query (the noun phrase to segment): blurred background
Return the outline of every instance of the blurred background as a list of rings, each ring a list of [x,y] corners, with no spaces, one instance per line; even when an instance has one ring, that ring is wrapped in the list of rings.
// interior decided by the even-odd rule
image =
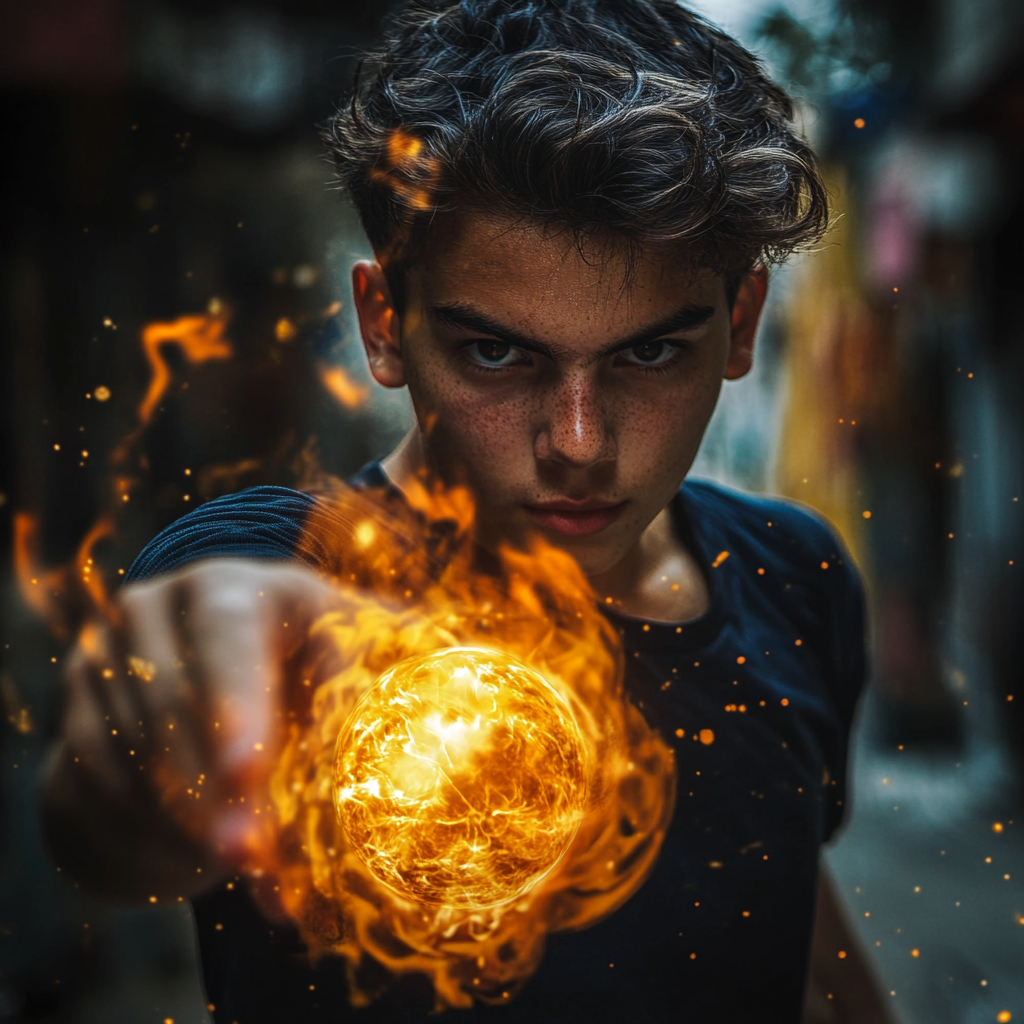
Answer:
[[[0,103],[7,128],[0,208],[0,410],[6,430],[0,487],[0,1021],[206,1023],[188,907],[134,911],[97,904],[60,875],[40,839],[34,789],[59,712],[60,668],[80,605],[71,577],[118,573],[155,531],[204,500],[257,483],[296,483],[320,466],[343,476],[390,449],[411,420],[405,397],[370,386],[353,333],[347,266],[369,250],[352,213],[335,192],[315,131],[342,94],[390,8],[347,0],[36,0],[0,5]],[[1024,686],[1024,401],[1024,336],[1018,251],[1024,231],[1024,6],[1015,0],[701,0],[699,10],[750,45],[797,94],[803,126],[823,157],[840,219],[820,252],[776,272],[756,372],[726,389],[694,472],[746,488],[791,496],[823,511],[841,530],[868,579],[875,669],[857,726],[851,816],[828,856],[847,907],[903,1024],[1024,1021]],[[96,525],[95,544],[76,566],[76,551]]]

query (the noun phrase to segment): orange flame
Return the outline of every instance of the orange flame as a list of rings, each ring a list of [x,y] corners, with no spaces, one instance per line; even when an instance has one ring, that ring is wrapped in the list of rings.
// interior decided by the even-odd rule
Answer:
[[[190,363],[200,363],[213,359],[225,359],[232,356],[234,350],[224,337],[228,317],[225,313],[215,312],[208,315],[185,316],[171,322],[158,322],[147,325],[142,331],[142,345],[153,372],[149,388],[138,409],[138,415],[141,425],[148,422],[171,381],[171,373],[161,351],[163,344],[171,342],[177,343]]]
[[[371,179],[389,187],[405,202],[409,211],[422,212],[432,208],[440,167],[438,160],[424,152],[424,146],[421,140],[400,129],[394,129],[389,137],[385,159],[369,171]]]
[[[82,542],[76,555],[75,566],[77,574],[96,609],[100,610],[110,618],[116,617],[115,609],[110,603],[101,574],[94,570],[94,561],[92,553],[97,542],[112,535],[114,531],[114,523],[111,516],[105,514],[94,524]]]
[[[110,509],[101,515],[82,541],[72,564],[44,570],[40,564],[38,514],[17,511],[13,518],[15,574],[22,597],[48,624],[56,636],[65,640],[71,629],[69,613],[74,603],[68,599],[75,596],[80,613],[82,601],[111,619],[116,618],[116,609],[109,600],[102,575],[94,558],[95,544],[115,533],[117,510],[128,501],[132,479],[119,473],[112,478],[113,492]],[[171,373],[160,347],[169,342],[177,343],[189,361],[195,363],[231,357],[233,349],[223,335],[229,318],[215,299],[209,315],[184,316],[172,322],[148,324],[143,330],[141,340],[152,374],[147,392],[138,409],[139,424],[113,451],[110,461],[113,467],[123,467],[171,381]],[[94,389],[97,400],[109,399],[111,393],[105,385]]]
[[[297,924],[313,956],[331,953],[345,958],[352,1003],[363,1006],[378,994],[363,987],[359,966],[371,958],[397,975],[420,972],[432,981],[437,1009],[508,1001],[539,965],[548,931],[587,927],[615,910],[641,886],[658,855],[674,804],[675,770],[672,750],[623,696],[623,658],[616,632],[598,610],[596,598],[575,561],[565,552],[536,542],[528,551],[502,549],[484,572],[466,519],[473,506],[466,491],[429,492],[425,486],[414,502],[430,511],[397,510],[370,492],[339,488],[311,514],[301,546],[344,583],[343,608],[320,619],[310,634],[315,654],[304,674],[312,693],[309,708],[291,708],[284,743],[271,780],[272,815],[253,816],[252,868],[273,879],[282,907]],[[582,817],[565,854],[539,880],[500,903],[425,895],[412,875],[404,885],[385,884],[368,864],[373,859],[334,807],[336,750],[358,703],[380,677],[407,659],[467,646],[519,661],[546,680],[570,709],[583,744],[584,785],[577,789]],[[444,860],[443,842],[419,863],[426,889],[458,873],[455,859]],[[470,869],[484,882],[509,866],[509,859],[488,851]],[[523,816],[515,826],[536,841],[553,819]],[[529,758],[508,769],[520,781],[530,774]],[[414,829],[404,838],[412,843],[425,837]],[[539,791],[559,780],[545,775]],[[475,789],[473,807],[483,806]],[[391,846],[402,857],[401,842]]]
[[[319,369],[321,382],[339,403],[349,409],[355,409],[362,405],[369,393],[369,389],[352,381],[344,369],[338,366],[332,367],[321,365]]]
[[[67,581],[67,571],[63,567],[47,570],[40,568],[39,535],[39,521],[36,515],[25,512],[16,512],[13,518],[13,551],[15,575],[22,598],[40,617],[49,622],[60,636],[67,635],[63,620],[63,612],[53,599],[63,592]]]
[[[79,546],[73,565],[45,569],[40,566],[39,537],[39,518],[32,513],[16,512],[13,523],[13,547],[15,575],[22,598],[50,627],[59,638],[66,638],[69,631],[68,612],[71,593],[84,591],[86,599],[95,608],[113,619],[117,613],[109,601],[101,573],[94,568],[93,552],[96,544],[113,533],[114,527],[112,516],[102,516],[89,531]]]

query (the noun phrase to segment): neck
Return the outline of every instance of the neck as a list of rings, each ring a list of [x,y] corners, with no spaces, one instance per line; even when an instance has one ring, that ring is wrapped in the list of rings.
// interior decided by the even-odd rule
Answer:
[[[392,453],[382,460],[381,465],[389,479],[401,490],[408,493],[417,478],[422,480],[427,468],[426,456],[421,434],[419,428],[414,426],[406,435]]]
[[[646,528],[632,549],[612,568],[590,578],[597,594],[602,598],[611,597],[613,606],[627,615],[652,621],[680,622],[699,617],[706,611],[710,597],[699,563],[677,535],[670,507],[665,507]]]

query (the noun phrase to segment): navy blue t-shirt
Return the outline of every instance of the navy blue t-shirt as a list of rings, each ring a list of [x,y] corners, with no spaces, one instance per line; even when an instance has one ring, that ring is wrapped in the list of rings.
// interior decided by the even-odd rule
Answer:
[[[815,900],[819,848],[839,824],[844,803],[848,736],[864,676],[863,596],[858,576],[838,538],[818,516],[791,503],[741,494],[706,482],[687,481],[672,504],[677,530],[701,565],[711,596],[706,614],[682,625],[647,622],[605,611],[622,636],[627,665],[625,692],[676,751],[679,790],[673,820],[654,870],[639,891],[613,915],[585,931],[550,935],[542,964],[512,1004],[448,1011],[457,1021],[517,1024],[706,1022],[796,1024],[800,1018]],[[194,902],[206,987],[218,1024],[306,1024],[360,1020],[369,1024],[426,1021],[434,1002],[426,979],[405,978],[368,1008],[349,1008],[343,965],[329,956],[311,968],[296,930],[264,920],[241,885],[219,888]],[[261,487],[209,502],[166,529],[142,552],[128,573],[128,581],[146,579],[208,556],[318,561],[315,550],[296,555],[296,544],[316,499],[284,488]],[[356,483],[396,493],[376,463],[357,476]],[[694,740],[704,728],[714,731],[711,745]]]

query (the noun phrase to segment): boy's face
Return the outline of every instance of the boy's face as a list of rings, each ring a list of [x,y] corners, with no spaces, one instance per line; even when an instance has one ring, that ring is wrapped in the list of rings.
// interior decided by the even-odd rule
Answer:
[[[555,236],[535,223],[467,215],[441,224],[425,258],[407,274],[407,305],[400,324],[392,312],[383,275],[375,264],[359,264],[354,271],[356,304],[373,374],[385,386],[408,386],[421,429],[427,464],[449,483],[467,483],[475,493],[481,541],[490,545],[536,532],[573,554],[589,575],[610,570],[634,548],[644,530],[666,506],[689,470],[724,379],[740,377],[750,368],[754,335],[765,292],[766,276],[759,270],[743,283],[733,310],[729,309],[723,278],[653,258],[642,259],[629,276],[624,256],[614,251],[585,260],[565,235]]]

